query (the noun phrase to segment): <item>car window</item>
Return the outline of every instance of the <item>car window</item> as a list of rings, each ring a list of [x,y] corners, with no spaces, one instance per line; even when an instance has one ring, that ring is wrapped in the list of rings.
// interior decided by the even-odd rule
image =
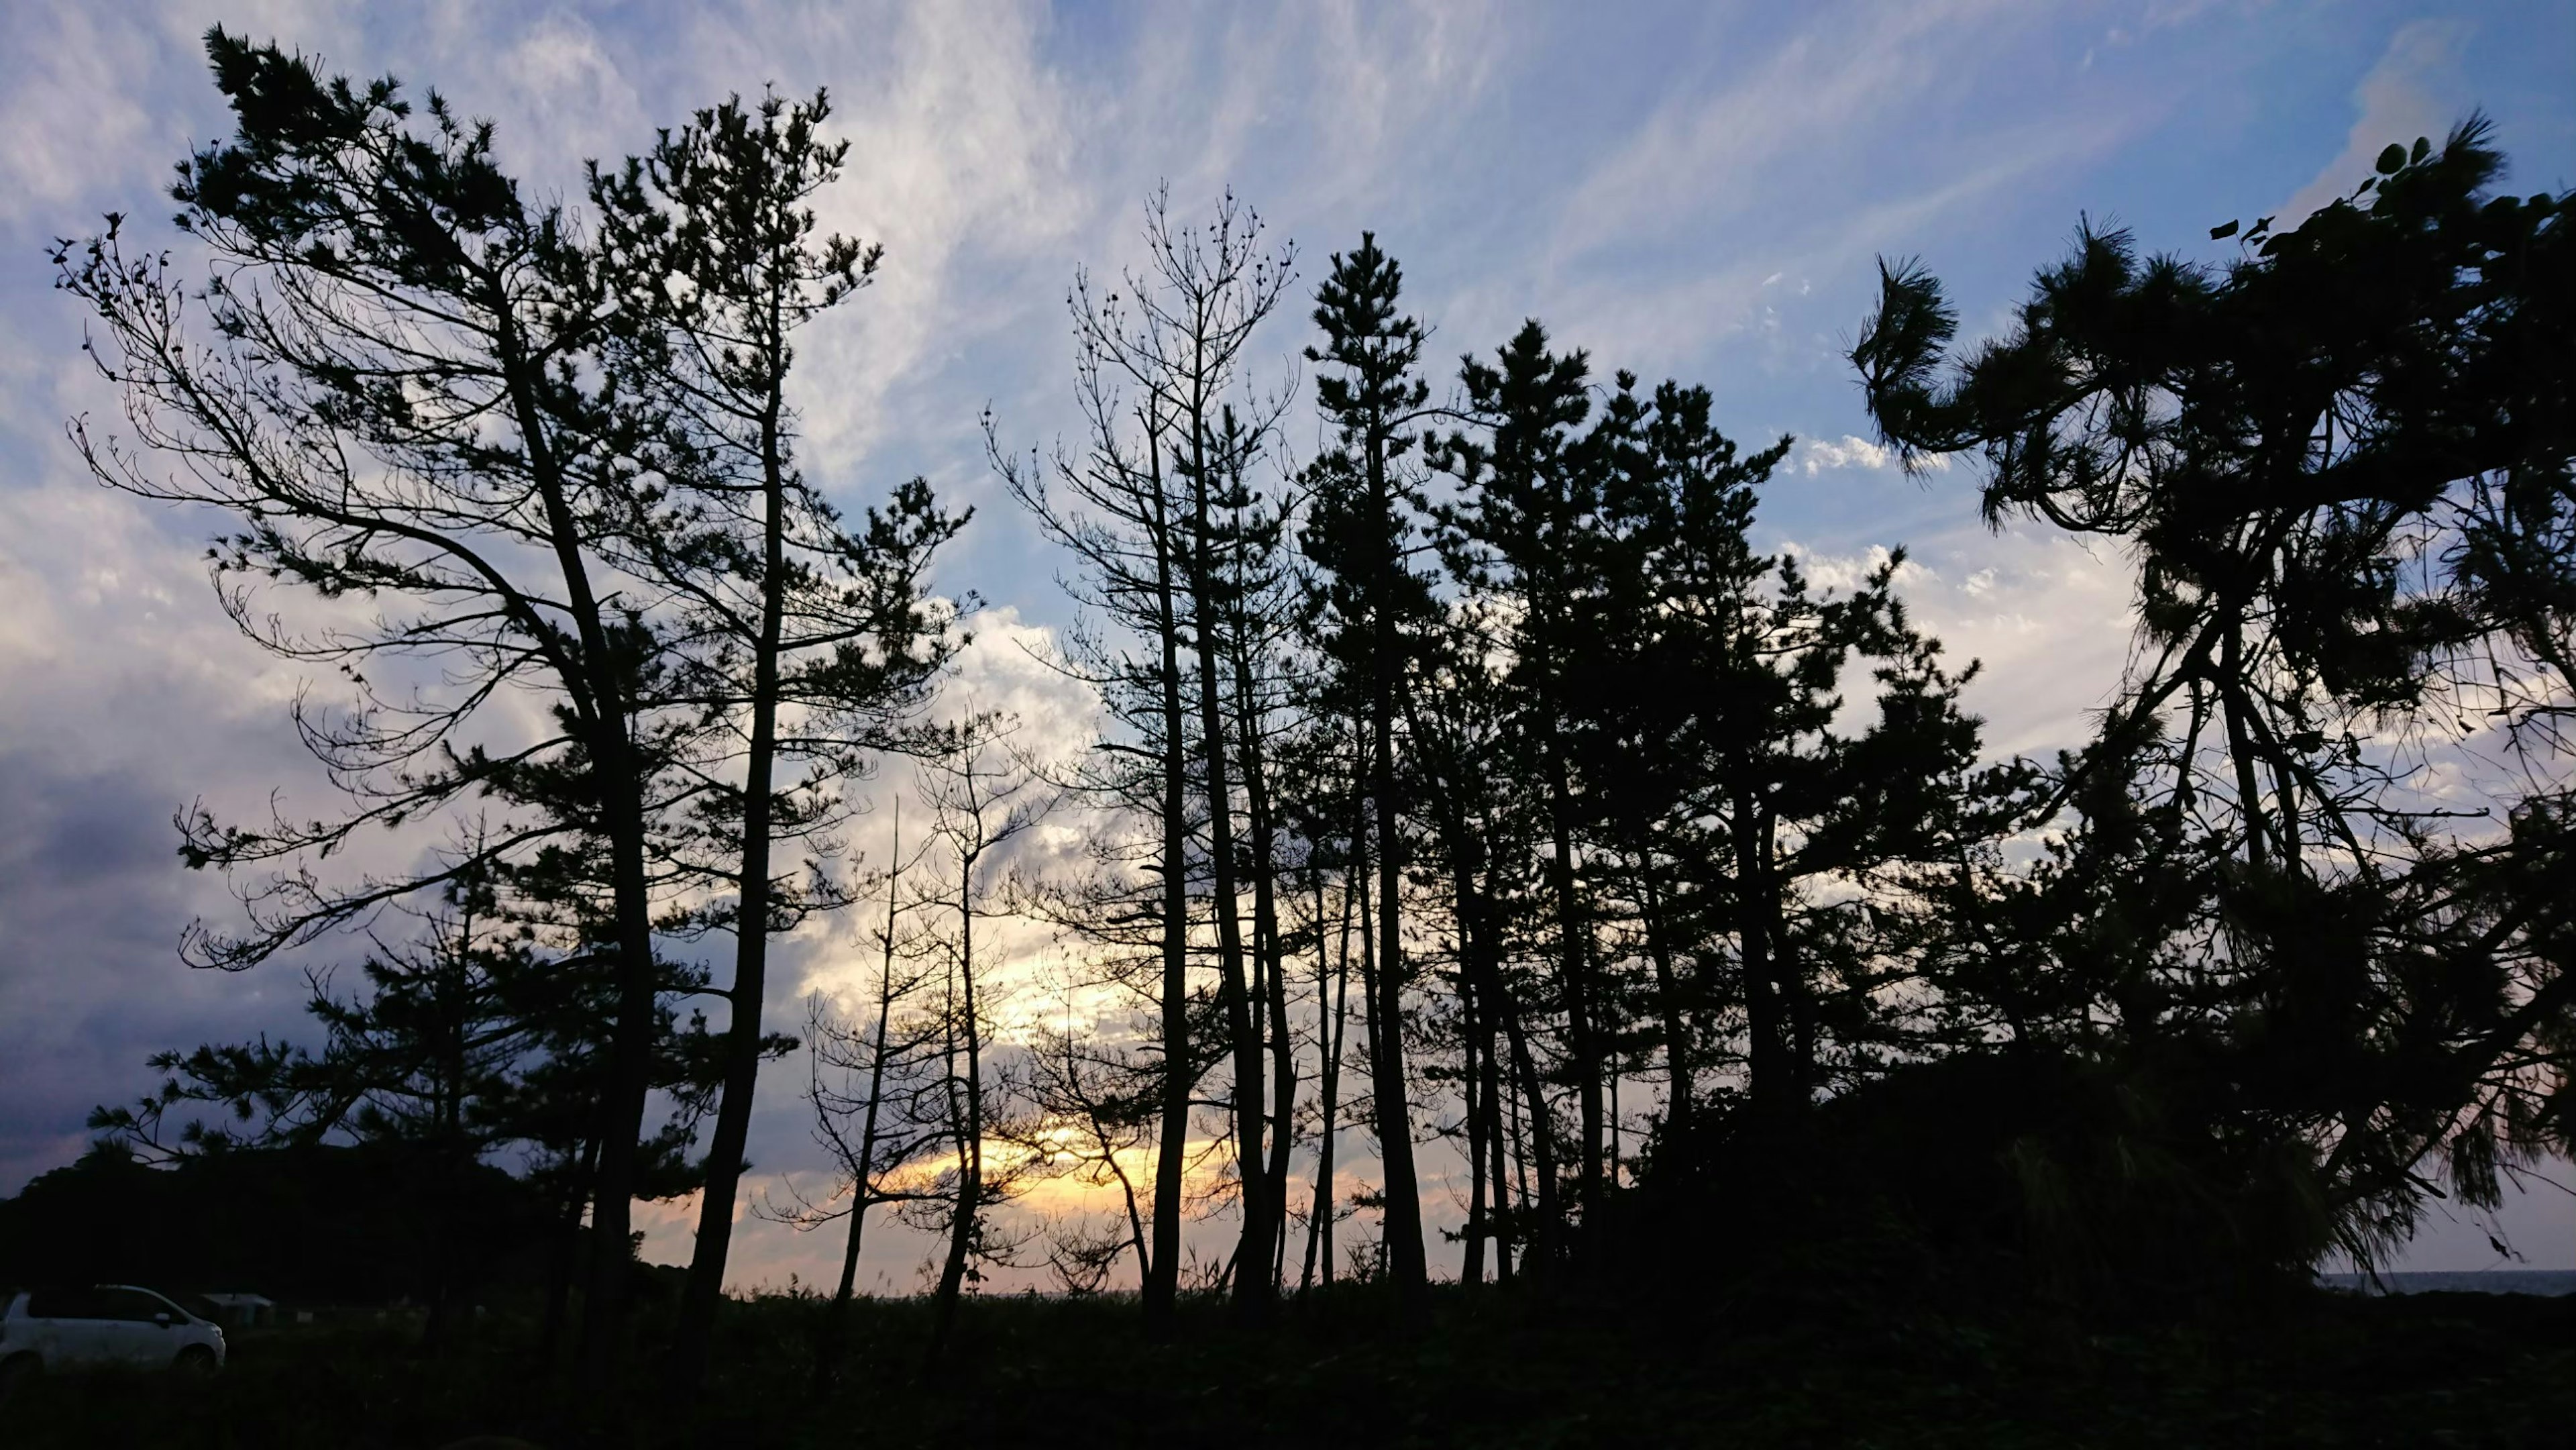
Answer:
[[[60,1288],[33,1291],[27,1311],[30,1317],[52,1319],[74,1319],[95,1317],[92,1312],[93,1291],[80,1288]]]
[[[153,1294],[126,1288],[106,1288],[98,1291],[98,1305],[93,1317],[127,1321],[150,1322],[160,1315],[177,1316],[170,1305]]]

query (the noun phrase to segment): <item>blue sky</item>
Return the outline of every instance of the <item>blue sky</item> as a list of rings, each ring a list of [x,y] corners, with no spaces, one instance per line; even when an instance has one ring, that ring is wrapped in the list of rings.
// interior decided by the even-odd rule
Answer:
[[[80,318],[51,288],[44,247],[113,208],[157,220],[171,162],[225,128],[196,40],[215,21],[369,75],[390,71],[495,122],[508,161],[540,188],[572,193],[583,157],[624,155],[691,108],[736,91],[832,89],[852,163],[826,220],[889,247],[883,282],[812,338],[802,378],[808,470],[855,503],[916,472],[983,511],[941,582],[981,593],[1032,639],[1064,621],[1048,553],[985,476],[977,426],[989,402],[1006,438],[1038,444],[1073,427],[1064,292],[1077,266],[1108,274],[1138,257],[1139,200],[1160,181],[1188,217],[1229,185],[1300,251],[1306,280],[1369,227],[1400,260],[1439,357],[1494,347],[1527,315],[1610,368],[1707,383],[1737,437],[1803,440],[1763,506],[1765,542],[1804,550],[1828,572],[1906,542],[1917,609],[1960,652],[1989,661],[1976,700],[2000,749],[2069,744],[2115,684],[2125,642],[2126,574],[2061,540],[1982,528],[1966,468],[1907,480],[1872,450],[1842,348],[1869,306],[1876,254],[1919,255],[1950,283],[1972,330],[1993,326],[2085,214],[2131,226],[2148,248],[2216,258],[2213,223],[2300,210],[2355,182],[2383,144],[2441,132],[2474,105],[2496,118],[2518,190],[2566,189],[2576,177],[2576,6],[2130,0],[2125,3],[1173,5],[171,4],[132,7],[16,0],[0,16],[0,367],[0,1193],[79,1153],[86,1108],[139,1091],[149,1050],[296,1026],[296,976],[213,980],[180,967],[171,946],[190,915],[228,910],[221,886],[178,870],[168,816],[196,796],[225,807],[321,797],[282,713],[296,677],[229,634],[197,563],[209,519],[143,507],[91,484],[61,437],[65,417],[115,406],[79,361]],[[2576,1265],[2576,1200],[2545,1194],[2508,1210],[2507,1226],[2537,1264]],[[768,1172],[810,1167],[787,1070],[765,1092],[754,1155]],[[735,1258],[745,1282],[812,1272],[820,1246],[762,1228]],[[2416,1252],[2422,1267],[2476,1267],[2493,1257],[2466,1224],[2437,1227]],[[773,1011],[829,975],[846,944],[807,941]],[[1304,337],[1299,305],[1262,342],[1262,371],[1281,380]],[[1043,685],[988,659],[978,687],[1040,709]],[[882,1261],[896,1283],[910,1270],[899,1242]]]

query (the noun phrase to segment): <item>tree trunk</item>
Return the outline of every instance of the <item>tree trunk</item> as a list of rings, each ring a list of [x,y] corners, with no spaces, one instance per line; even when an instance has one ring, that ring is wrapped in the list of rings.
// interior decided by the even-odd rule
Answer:
[[[950,1340],[981,1204],[982,1191],[980,1041],[972,949],[974,854],[965,856],[960,865],[960,940],[958,961],[962,998],[962,1023],[966,1068],[965,1118],[957,1195],[946,1258],[937,1291],[935,1324],[924,1372],[940,1363]]]
[[[491,304],[500,329],[496,340],[514,419],[523,443],[581,648],[582,679],[590,707],[581,721],[602,828],[608,840],[618,981],[617,1017],[611,1037],[609,1085],[599,1107],[599,1156],[593,1180],[592,1218],[594,1243],[582,1338],[582,1374],[595,1389],[605,1385],[620,1358],[630,1273],[633,1193],[639,1173],[641,1126],[651,1083],[657,988],[647,869],[642,771],[630,736],[631,714],[624,678],[588,575],[581,529],[537,394],[539,364],[528,358],[515,324],[515,304],[495,281]]]
[[[901,865],[900,796],[895,803],[889,864],[886,921],[883,929],[879,1012],[870,1059],[868,1098],[858,1162],[855,1166],[850,1222],[836,1291],[817,1338],[811,1390],[817,1398],[825,1391],[836,1368],[860,1256],[865,1219],[873,1203],[873,1173],[894,985],[892,975],[897,906],[897,882]]]
[[[761,1054],[766,960],[771,902],[772,805],[780,683],[780,649],[787,580],[784,537],[787,502],[778,420],[782,402],[773,388],[761,426],[764,516],[759,636],[756,644],[737,877],[736,962],[729,1000],[725,1074],[701,1199],[695,1247],[683,1295],[670,1366],[677,1389],[693,1393],[703,1373],[715,1315],[719,1306]]]
[[[1254,951],[1266,989],[1260,1006],[1268,1010],[1267,1036],[1271,1054],[1271,1098],[1268,1160],[1264,1176],[1271,1270],[1260,1297],[1276,1298],[1284,1253],[1288,1176],[1294,1136],[1292,1130],[1296,1086],[1295,1047],[1289,1024],[1285,955],[1276,901],[1276,828],[1270,809],[1266,761],[1250,653],[1249,620],[1239,620],[1233,644],[1241,770],[1245,784],[1254,903]]]
[[[1516,1236],[1512,1230],[1517,1220],[1509,1193],[1503,1117],[1505,1096],[1502,1090],[1497,1038],[1493,1018],[1501,1007],[1492,1003],[1484,1014],[1481,1046],[1482,1119],[1487,1139],[1486,1156],[1491,1182],[1489,1217],[1497,1283],[1511,1283],[1515,1273]]]
[[[551,1258],[547,1298],[540,1333],[540,1362],[549,1372],[556,1366],[563,1327],[568,1316],[570,1294],[575,1279],[583,1225],[582,1220],[596,1168],[598,1145],[595,1139],[576,1145],[572,1182],[567,1193],[562,1224]]]
[[[1203,422],[1194,417],[1191,472],[1193,532],[1188,581],[1192,601],[1199,722],[1210,839],[1211,882],[1223,1002],[1232,1043],[1237,1170],[1242,1203],[1242,1225],[1235,1260],[1257,1267],[1235,1278],[1234,1301],[1241,1315],[1261,1316],[1264,1278],[1256,1269],[1269,1261],[1269,1194],[1264,1184],[1262,1043],[1247,975],[1239,919],[1231,792],[1218,665],[1218,622],[1221,610],[1211,548],[1210,481]]]
[[[1777,1134],[1798,1115],[1804,1100],[1793,1044],[1792,1011],[1776,949],[1778,899],[1769,859],[1772,834],[1768,809],[1748,786],[1735,792],[1731,825],[1735,843],[1738,931],[1748,1018],[1748,1094],[1754,1120],[1762,1132]]]
[[[1374,1022],[1372,1099],[1384,1173],[1384,1243],[1388,1274],[1408,1304],[1417,1308],[1428,1287],[1402,1039],[1403,955],[1401,941],[1401,839],[1396,797],[1392,738],[1394,633],[1391,619],[1381,609],[1377,628],[1379,669],[1375,673],[1371,708],[1374,754],[1371,786],[1377,809],[1378,944],[1372,1017]]]
[[[1159,1008],[1163,1074],[1153,1210],[1153,1252],[1142,1283],[1142,1310],[1149,1333],[1159,1337],[1169,1333],[1177,1298],[1184,1168],[1194,1077],[1188,1024],[1185,734],[1169,521],[1162,511],[1163,490],[1159,444],[1152,451],[1152,481],[1156,512],[1154,533],[1163,717],[1162,882],[1162,972]]]
[[[1663,1157],[1689,1174],[1696,1166],[1695,1086],[1689,1059],[1688,1025],[1675,969],[1650,852],[1642,848],[1636,854],[1646,939],[1655,973],[1657,1002],[1665,1039],[1668,1073],[1668,1086]]]
[[[1463,919],[1460,924],[1460,968],[1457,986],[1461,1011],[1462,1093],[1470,1175],[1469,1205],[1464,1229],[1460,1284],[1476,1287],[1484,1282],[1485,1249],[1488,1230],[1486,1209],[1485,1136],[1478,1093],[1477,1048],[1482,1021],[1472,980],[1463,960],[1468,950]]]
[[[1527,1142],[1522,1155],[1523,1163],[1534,1167],[1536,1217],[1531,1248],[1537,1272],[1550,1272],[1561,1260],[1560,1230],[1562,1219],[1557,1178],[1553,1126],[1543,1087],[1516,1005],[1506,992],[1498,996],[1499,1011],[1525,1104]],[[1520,1191],[1525,1203],[1532,1198],[1529,1184]]]
[[[1352,912],[1360,855],[1356,812],[1353,830],[1354,863],[1345,877],[1339,933],[1337,965],[1328,966],[1320,929],[1322,915],[1321,886],[1318,880],[1318,1012],[1331,997],[1330,1022],[1319,1023],[1321,1114],[1318,1162],[1300,1295],[1316,1284],[1320,1246],[1321,1281],[1328,1286],[1331,1279],[1331,1226],[1336,1204],[1333,1183],[1338,1132],[1338,1093],[1347,1019]]]
[[[1603,1194],[1602,1168],[1605,1145],[1601,1058],[1592,1019],[1588,924],[1583,920],[1573,859],[1571,787],[1552,709],[1546,710],[1539,730],[1545,756],[1552,851],[1550,873],[1560,938],[1563,1005],[1567,1016],[1567,1043],[1576,1084],[1582,1157],[1576,1184],[1585,1232],[1597,1223]]]
[[[1516,1005],[1500,970],[1490,906],[1478,883],[1484,863],[1481,842],[1463,821],[1453,816],[1452,888],[1462,910],[1462,946],[1467,948],[1477,991],[1485,1006],[1486,1032],[1498,1026],[1508,1041],[1514,1070],[1526,1102],[1527,1140],[1521,1156],[1525,1167],[1534,1153],[1537,1168],[1535,1237],[1531,1250],[1540,1266],[1554,1263],[1559,1249],[1556,1240],[1559,1217],[1552,1132],[1544,1092]],[[1525,1206],[1530,1202],[1530,1186],[1524,1182],[1520,1195]]]

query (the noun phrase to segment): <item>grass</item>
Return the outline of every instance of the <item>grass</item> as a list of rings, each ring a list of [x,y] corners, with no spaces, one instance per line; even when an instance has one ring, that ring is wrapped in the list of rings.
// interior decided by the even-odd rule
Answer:
[[[1964,1319],[1825,1296],[1767,1301],[1647,1292],[1436,1294],[1427,1324],[1408,1332],[1388,1301],[1362,1288],[1287,1309],[1268,1331],[1235,1327],[1220,1305],[1191,1304],[1172,1342],[1146,1343],[1126,1301],[995,1298],[968,1304],[952,1361],[925,1378],[926,1304],[875,1300],[856,1305],[846,1369],[826,1396],[809,1395],[815,1300],[777,1297],[735,1304],[723,1324],[717,1372],[698,1407],[675,1407],[645,1361],[621,1394],[581,1403],[535,1364],[527,1319],[506,1313],[480,1322],[444,1356],[423,1358],[401,1322],[240,1333],[226,1374],[200,1385],[172,1376],[54,1376],[27,1383],[0,1411],[0,1445],[405,1449],[481,1434],[517,1435],[542,1446],[1267,1446],[2064,1446],[2284,1445],[2565,1446],[2576,1423],[2576,1300],[2442,1294],[2370,1301],[2312,1293],[2225,1326],[2090,1329],[2037,1313]]]

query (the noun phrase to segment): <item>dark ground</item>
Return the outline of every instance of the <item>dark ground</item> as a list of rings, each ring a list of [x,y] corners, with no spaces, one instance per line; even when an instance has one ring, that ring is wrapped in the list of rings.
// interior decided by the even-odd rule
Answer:
[[[1210,1446],[2065,1445],[2568,1446],[2576,1443],[2576,1298],[2427,1294],[2376,1300],[2307,1293],[2217,1326],[2086,1329],[2039,1312],[1971,1322],[1849,1300],[1757,1305],[1738,1295],[1653,1303],[1640,1296],[1437,1293],[1427,1328],[1406,1333],[1388,1302],[1360,1288],[1287,1312],[1267,1334],[1234,1329],[1217,1305],[1192,1305],[1177,1343],[1144,1344],[1129,1302],[996,1299],[968,1304],[959,1364],[930,1382],[919,1376],[927,1306],[906,1300],[857,1305],[849,1370],[825,1399],[808,1396],[814,1302],[775,1298],[737,1306],[728,1319],[705,1409],[686,1413],[665,1403],[647,1364],[615,1407],[573,1405],[535,1366],[528,1321],[507,1313],[481,1320],[445,1357],[425,1358],[401,1321],[235,1333],[231,1369],[205,1385],[163,1376],[58,1377],[26,1383],[0,1411],[0,1444],[16,1446],[433,1447],[470,1434],[516,1434],[541,1445],[986,1446],[1046,1444]]]

